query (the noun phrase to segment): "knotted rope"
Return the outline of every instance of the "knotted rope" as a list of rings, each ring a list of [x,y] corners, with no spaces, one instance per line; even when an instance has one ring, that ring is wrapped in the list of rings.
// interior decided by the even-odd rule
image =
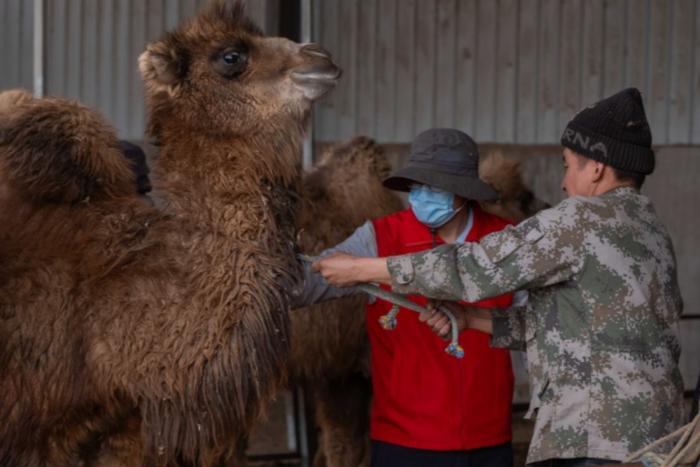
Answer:
[[[368,283],[363,283],[353,286],[359,290],[393,304],[389,312],[379,318],[380,325],[386,330],[391,330],[395,329],[398,323],[397,316],[401,307],[420,313],[428,312],[428,309],[417,304],[407,298],[403,295],[385,290],[376,285]],[[451,342],[445,349],[446,353],[457,358],[463,358],[464,352],[458,341],[458,327],[456,318],[450,310],[443,306],[438,306],[438,310],[445,314],[451,322]],[[304,261],[311,263],[322,258],[318,256],[302,255],[298,256]]]
[[[630,455],[624,462],[641,462],[648,467],[674,467],[680,465],[694,465],[700,457],[700,413],[690,423],[668,435],[652,443],[638,451]],[[668,455],[658,454],[652,451],[663,444],[671,441],[679,437],[679,439]]]

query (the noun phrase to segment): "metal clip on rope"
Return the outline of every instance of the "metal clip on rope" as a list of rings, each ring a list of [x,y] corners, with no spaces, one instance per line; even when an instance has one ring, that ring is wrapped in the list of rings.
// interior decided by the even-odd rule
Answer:
[[[410,300],[403,295],[385,290],[376,285],[367,283],[363,283],[353,286],[361,291],[393,304],[391,310],[386,314],[379,318],[379,322],[382,327],[387,330],[391,330],[395,329],[398,323],[397,318],[399,311],[399,307],[405,308],[420,313],[428,312],[428,310]],[[438,310],[445,314],[451,322],[451,342],[445,349],[446,353],[457,358],[463,358],[465,352],[458,342],[458,326],[456,318],[452,312],[447,308],[439,305]],[[298,256],[304,261],[311,263],[321,259],[321,257],[302,254]]]

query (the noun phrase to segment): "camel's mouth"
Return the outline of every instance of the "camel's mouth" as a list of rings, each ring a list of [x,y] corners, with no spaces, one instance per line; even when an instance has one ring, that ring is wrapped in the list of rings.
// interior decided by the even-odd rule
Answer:
[[[334,87],[343,73],[333,62],[329,53],[325,50],[316,44],[307,44],[300,49],[300,53],[305,57],[307,61],[306,66],[298,68],[291,73],[291,80],[299,87],[300,87],[306,98],[313,100],[320,98]]]
[[[311,70],[300,72],[295,72],[291,74],[292,81],[303,91],[305,97],[311,100],[315,100],[321,97],[331,90],[337,83],[342,73],[339,68],[333,66],[333,69],[323,70]]]
[[[301,85],[312,84],[324,84],[326,83],[333,86],[337,83],[342,73],[340,69],[336,68],[331,71],[319,71],[297,72],[292,73],[292,78],[296,83]]]

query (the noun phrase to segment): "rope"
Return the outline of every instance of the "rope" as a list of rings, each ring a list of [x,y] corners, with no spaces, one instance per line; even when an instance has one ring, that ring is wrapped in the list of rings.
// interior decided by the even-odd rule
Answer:
[[[700,413],[690,423],[668,435],[652,443],[629,456],[624,462],[642,461],[646,466],[671,467],[675,467],[678,465],[694,464],[700,457]],[[656,448],[679,437],[679,439],[668,455],[664,456],[652,451]]]
[[[393,305],[389,312],[379,318],[379,322],[385,330],[394,330],[398,324],[397,317],[400,307],[405,308],[420,313],[428,312],[428,309],[417,304],[407,298],[403,295],[385,290],[376,285],[368,283],[362,283],[355,286],[358,290],[386,301],[392,303]],[[438,310],[445,314],[451,322],[451,340],[449,345],[445,349],[446,353],[457,358],[463,358],[464,352],[458,341],[458,327],[456,318],[452,312],[447,308],[439,305]],[[305,262],[312,263],[322,258],[318,256],[312,256],[301,254],[298,257]]]

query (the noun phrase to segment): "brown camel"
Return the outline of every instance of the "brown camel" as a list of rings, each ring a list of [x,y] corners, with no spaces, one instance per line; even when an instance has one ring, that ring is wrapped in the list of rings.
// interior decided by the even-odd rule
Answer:
[[[295,257],[295,225],[300,183],[299,156],[304,124],[311,102],[332,88],[340,73],[326,52],[316,45],[299,45],[285,39],[264,37],[244,16],[241,5],[213,2],[191,21],[148,46],[138,62],[146,84],[150,134],[162,147],[154,167],[156,208],[135,195],[132,172],[120,152],[115,134],[99,115],[78,104],[55,98],[37,100],[18,92],[0,98],[0,251],[0,465],[25,466],[107,465],[121,462],[133,465],[218,465],[230,463],[233,440],[246,433],[282,380],[289,344],[288,311],[291,291],[297,286],[300,267]],[[128,449],[128,453],[112,452],[108,461],[101,457],[107,444],[109,450]]]
[[[315,467],[355,467],[368,464],[368,430],[371,387],[369,376],[369,350],[365,327],[365,297],[355,296],[331,301],[292,311],[292,357],[289,365],[292,381],[303,384],[314,406],[317,425],[319,429],[318,449],[314,462]],[[342,241],[364,222],[402,209],[402,203],[396,194],[382,187],[381,182],[391,171],[382,147],[363,137],[358,137],[349,142],[331,148],[317,165],[304,179],[300,242],[303,251],[315,254]],[[496,203],[482,204],[483,208],[510,220],[519,221],[536,213],[544,206],[523,183],[518,162],[494,153],[480,164],[481,176],[501,193],[502,199]]]

